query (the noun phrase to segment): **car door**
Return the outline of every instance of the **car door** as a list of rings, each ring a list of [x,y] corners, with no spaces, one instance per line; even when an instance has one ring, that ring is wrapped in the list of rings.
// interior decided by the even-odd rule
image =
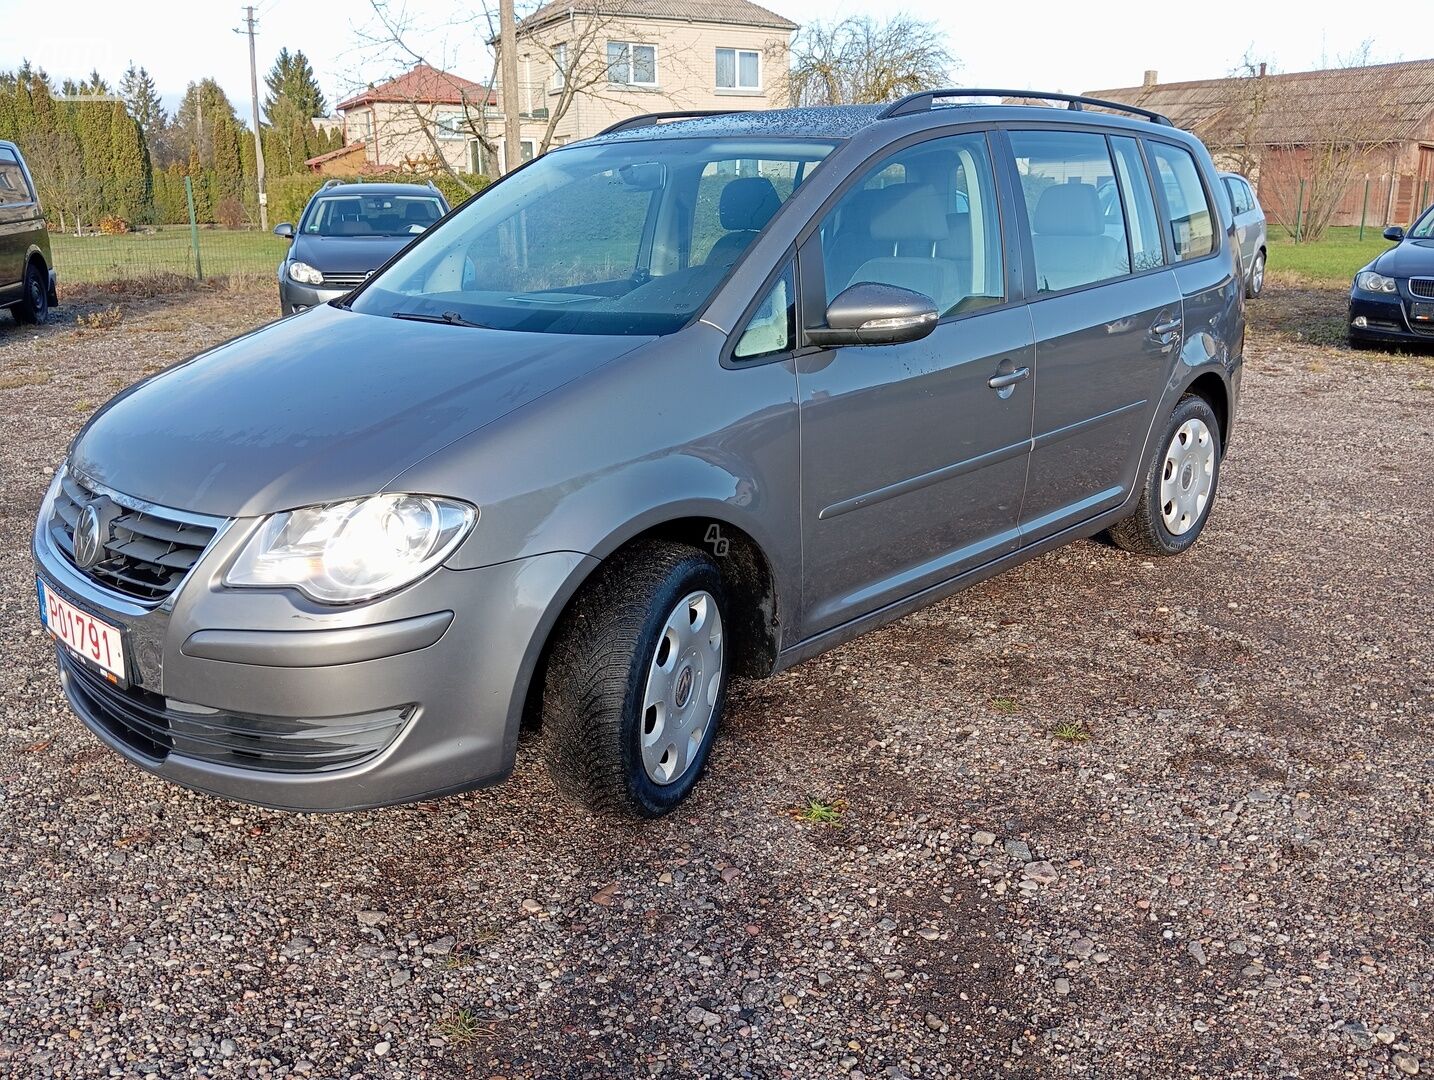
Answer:
[[[864,171],[832,204],[800,251],[804,319],[810,327],[822,325],[827,303],[859,281],[899,286],[930,296],[941,318],[928,337],[909,343],[808,350],[798,358],[804,584],[802,635],[811,636],[918,592],[1017,548],[1017,519],[1025,479],[1034,395],[1030,320],[1010,286],[992,145],[987,132],[966,132],[911,142]]]
[[[1024,195],[1016,209],[1022,240],[1031,254],[1028,274],[1037,384],[1030,473],[1020,519],[1023,544],[1049,536],[1122,503],[1136,481],[1145,436],[1181,343],[1181,297],[1163,247],[1147,169],[1137,139],[1090,130],[1048,127],[1009,131],[1016,182]],[[1112,183],[1118,197],[1101,199]]]
[[[34,201],[16,154],[8,148],[0,146],[0,303],[12,302],[19,296],[25,258],[33,229]]]
[[[1256,219],[1248,189],[1240,179],[1233,177],[1224,177],[1223,182],[1229,195],[1232,208],[1236,248],[1239,253],[1242,271],[1245,275],[1249,273],[1257,245],[1252,233]]]

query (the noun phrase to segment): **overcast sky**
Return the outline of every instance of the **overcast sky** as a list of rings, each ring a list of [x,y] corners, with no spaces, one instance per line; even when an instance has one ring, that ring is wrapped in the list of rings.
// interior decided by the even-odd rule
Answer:
[[[950,0],[906,0],[907,11],[941,26],[960,65],[954,74],[958,85],[1048,89],[1068,92],[1138,84],[1145,68],[1158,69],[1161,82],[1226,75],[1249,51],[1283,72],[1308,69],[1353,53],[1370,34],[1374,61],[1417,59],[1399,18],[1372,22],[1353,18],[1348,2],[1308,0],[1297,7],[1240,0],[1207,0],[1192,7],[1122,0],[1080,5],[1052,0],[957,4]],[[118,4],[111,0],[56,0],[53,18],[34,18],[35,0],[0,0],[0,70],[12,69],[26,56],[57,78],[86,76],[93,67],[114,84],[131,60],[148,68],[171,110],[189,82],[213,75],[247,120],[250,100],[246,41],[232,30],[241,24],[241,6],[215,0],[143,0],[138,4]],[[363,35],[377,30],[369,0],[255,0],[260,15],[257,48],[261,79],[281,46],[304,50],[313,64],[331,106],[361,83],[394,74],[395,60],[363,46]],[[414,39],[429,59],[472,79],[485,80],[491,64],[471,22],[454,26],[455,12],[473,10],[452,0],[397,0],[416,30]],[[825,0],[769,0],[766,5],[799,23],[891,9],[883,4]]]

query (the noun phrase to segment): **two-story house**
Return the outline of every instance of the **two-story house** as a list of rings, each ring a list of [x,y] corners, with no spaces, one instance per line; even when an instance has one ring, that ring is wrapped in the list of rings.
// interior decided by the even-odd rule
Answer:
[[[591,136],[624,117],[671,110],[772,108],[787,105],[790,38],[796,24],[748,0],[552,0],[522,20],[517,29],[522,158],[526,160],[552,147]],[[421,64],[404,75],[351,96],[337,105],[344,124],[345,148],[308,163],[316,171],[342,171],[356,164],[369,171],[419,168],[439,153],[452,169],[496,175],[503,153],[502,87],[492,93],[479,83]]]
[[[565,142],[590,137],[618,120],[643,113],[676,110],[770,108],[787,105],[790,37],[797,24],[749,0],[550,0],[519,23],[517,36],[524,158]]]

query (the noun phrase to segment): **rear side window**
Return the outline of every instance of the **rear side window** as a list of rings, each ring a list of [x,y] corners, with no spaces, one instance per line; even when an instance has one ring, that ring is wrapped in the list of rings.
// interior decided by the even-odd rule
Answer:
[[[17,159],[13,153],[7,150],[0,150],[0,204],[26,203],[32,200],[25,177]]]
[[[1165,260],[1158,216],[1149,180],[1137,141],[1133,138],[1118,136],[1110,138],[1125,207],[1131,253],[1131,266],[1136,273],[1164,265]]]
[[[827,297],[829,301],[852,284],[867,282],[903,287],[930,297],[941,316],[960,314],[1002,302],[1004,294],[1000,224],[990,152],[985,134],[973,133],[938,138],[903,148],[871,169],[860,184],[846,193],[823,219],[820,236]]]
[[[1064,131],[1011,132],[1012,145],[1028,214],[1039,293],[1056,292],[1122,276],[1129,272],[1125,211],[1105,136],[1098,134]]]
[[[1213,220],[1198,168],[1192,155],[1183,148],[1164,143],[1152,142],[1147,144],[1153,168],[1163,189],[1169,213],[1168,229],[1175,258],[1180,261],[1198,258],[1214,250]]]

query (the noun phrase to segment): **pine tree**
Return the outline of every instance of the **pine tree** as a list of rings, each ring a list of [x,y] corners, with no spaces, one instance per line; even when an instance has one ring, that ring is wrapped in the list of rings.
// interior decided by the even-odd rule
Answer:
[[[153,144],[166,125],[167,118],[158,94],[156,84],[145,68],[136,66],[131,62],[120,83],[120,93],[124,100],[129,113],[140,126],[148,143]]]
[[[308,119],[326,114],[327,106],[310,63],[301,49],[292,54],[282,47],[265,80],[268,91],[264,103],[265,116],[272,126],[284,122],[276,116],[276,111],[284,112],[287,105],[301,116]]]

